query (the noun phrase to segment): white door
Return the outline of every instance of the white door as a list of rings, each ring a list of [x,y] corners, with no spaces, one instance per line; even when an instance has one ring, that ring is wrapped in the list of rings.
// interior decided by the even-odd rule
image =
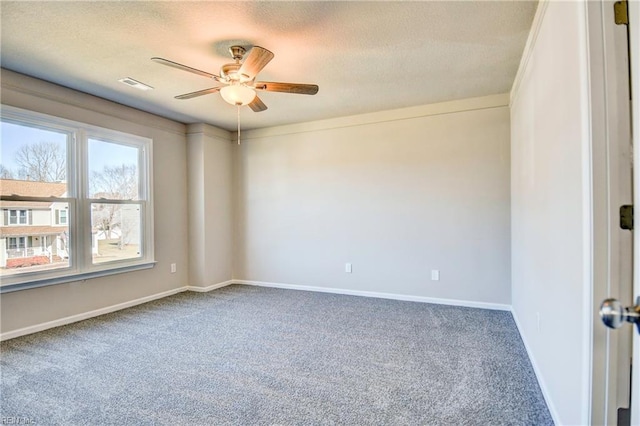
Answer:
[[[631,410],[630,424],[640,426],[640,226],[640,173],[636,171],[633,175],[633,195],[635,231],[633,233],[633,276],[631,292],[627,291],[624,283],[616,282],[608,288],[617,290],[616,296],[623,300],[610,299],[604,303],[601,312],[602,319],[609,327],[621,329],[611,334],[611,339],[606,340],[610,357],[608,360],[610,376],[605,406],[609,406],[608,424],[614,424],[612,408],[629,406]],[[640,3],[636,1],[628,1],[629,12],[629,52],[632,100],[630,104],[630,139],[637,142],[640,131],[640,77]],[[636,143],[633,152],[633,164],[640,165],[640,150]],[[627,359],[630,359],[629,365],[635,361],[630,380],[625,377],[627,373]],[[617,116],[614,122],[609,122],[609,127],[626,120]],[[607,70],[613,60],[610,56],[605,62]],[[614,97],[611,93],[612,88],[608,87],[607,92]],[[611,82],[611,76],[607,76],[607,81]],[[629,386],[630,394],[625,391]]]
[[[634,148],[634,164],[640,164],[640,127],[640,3],[632,0],[629,4],[629,23],[631,72],[632,94],[632,135]],[[636,367],[633,371],[632,383],[631,420],[632,425],[640,425],[640,330],[633,330],[633,363]],[[633,294],[635,299],[640,296],[640,232],[634,232],[634,260],[633,264],[634,278]],[[634,175],[634,204],[640,208],[640,172],[636,171]]]

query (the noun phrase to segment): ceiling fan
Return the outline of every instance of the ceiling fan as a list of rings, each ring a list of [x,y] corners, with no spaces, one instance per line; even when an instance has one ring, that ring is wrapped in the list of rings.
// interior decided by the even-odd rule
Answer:
[[[213,74],[162,58],[156,57],[150,58],[155,62],[212,79],[223,85],[198,91],[175,96],[176,99],[187,99],[218,92],[227,103],[236,106],[248,105],[253,111],[258,112],[264,111],[268,108],[257,95],[255,91],[266,91],[299,94],[315,95],[318,91],[318,85],[275,82],[254,81],[257,75],[275,56],[272,52],[259,46],[254,46],[243,61],[246,50],[243,46],[234,45],[228,49],[235,62],[226,64],[222,66],[218,75]]]

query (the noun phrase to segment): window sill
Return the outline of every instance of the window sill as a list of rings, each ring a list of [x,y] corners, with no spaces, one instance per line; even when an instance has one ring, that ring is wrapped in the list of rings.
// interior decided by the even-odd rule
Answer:
[[[0,294],[30,289],[47,286],[80,281],[123,273],[131,272],[141,270],[150,269],[154,267],[157,262],[153,261],[134,265],[131,265],[104,270],[73,274],[56,277],[39,279],[31,281],[0,286]]]

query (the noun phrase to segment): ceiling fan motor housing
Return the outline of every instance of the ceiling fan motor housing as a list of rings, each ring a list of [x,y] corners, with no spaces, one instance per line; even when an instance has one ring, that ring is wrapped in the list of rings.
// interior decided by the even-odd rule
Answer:
[[[238,61],[242,60],[243,57],[246,52],[246,50],[243,46],[234,45],[229,48],[229,51],[232,56],[234,60]]]

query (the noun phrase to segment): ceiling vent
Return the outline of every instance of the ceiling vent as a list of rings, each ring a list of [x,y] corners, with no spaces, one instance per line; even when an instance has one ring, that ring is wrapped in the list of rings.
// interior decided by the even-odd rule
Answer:
[[[129,77],[128,77],[117,80],[122,83],[140,90],[153,90],[153,87],[150,86]]]

